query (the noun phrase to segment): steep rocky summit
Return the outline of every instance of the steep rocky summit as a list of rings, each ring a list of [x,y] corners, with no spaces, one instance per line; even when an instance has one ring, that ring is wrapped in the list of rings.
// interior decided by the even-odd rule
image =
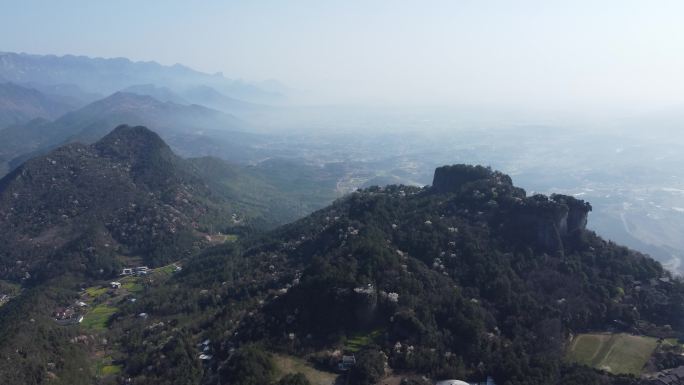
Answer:
[[[567,247],[571,247],[576,238],[581,236],[586,227],[591,205],[574,197],[555,194],[549,197],[542,195],[527,196],[523,189],[514,187],[509,176],[482,166],[452,165],[436,168],[434,176],[432,190],[437,193],[470,193],[475,200],[487,199],[487,205],[501,206],[507,216],[503,230],[513,239],[524,240],[542,250],[550,252],[561,252]],[[507,199],[498,199],[501,193],[506,194]]]

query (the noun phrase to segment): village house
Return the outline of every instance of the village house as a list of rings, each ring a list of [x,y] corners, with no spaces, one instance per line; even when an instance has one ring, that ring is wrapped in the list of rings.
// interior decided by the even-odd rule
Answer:
[[[53,317],[58,320],[66,320],[71,318],[76,314],[73,308],[71,307],[57,307],[53,313]]]
[[[338,370],[343,371],[347,371],[356,364],[356,360],[354,355],[350,355],[343,355],[341,360],[338,364]]]
[[[145,266],[140,266],[138,267],[127,267],[122,269],[122,273],[119,275],[125,276],[136,275],[140,276],[141,275],[147,275],[150,271],[149,267]]]
[[[122,284],[120,282],[114,281],[112,282],[110,282],[110,287],[113,289],[118,289],[120,288]]]

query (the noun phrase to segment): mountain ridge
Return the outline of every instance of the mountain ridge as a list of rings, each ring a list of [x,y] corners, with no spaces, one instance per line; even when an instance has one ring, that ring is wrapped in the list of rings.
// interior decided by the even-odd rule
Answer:
[[[395,375],[423,375],[434,381],[464,377],[473,382],[484,381],[488,375],[501,384],[644,384],[633,377],[597,371],[568,362],[564,356],[569,338],[576,333],[599,330],[672,337],[682,332],[684,284],[647,256],[607,242],[585,228],[584,216],[591,206],[570,196],[530,196],[510,182],[510,178],[486,168],[459,165],[439,170],[431,187],[400,186],[373,187],[355,192],[302,219],[236,245],[213,247],[185,265],[183,272],[171,283],[176,289],[160,284],[111,326],[113,330],[139,330],[126,322],[140,312],[148,313],[155,323],[172,321],[189,300],[205,304],[190,317],[204,320],[201,327],[192,321],[183,322],[189,347],[210,340],[204,352],[211,352],[212,361],[202,366],[185,359],[182,365],[195,368],[197,381],[207,384],[236,383],[247,374],[236,369],[242,353],[257,349],[309,359],[320,369],[335,371],[335,351],[355,352],[358,357],[380,357],[379,367],[389,365]],[[124,365],[124,371],[135,379],[162,384],[168,377],[159,351],[148,351],[144,364]],[[526,223],[549,225],[560,244],[536,237],[537,228]],[[124,336],[122,357],[142,349],[145,343]],[[383,378],[351,371],[348,378],[370,385]],[[162,326],[158,332],[148,334],[148,340],[161,341],[171,328]],[[571,210],[577,210],[577,217],[569,220]]]
[[[222,74],[207,74],[179,64],[166,66],[153,61],[132,61],[126,58],[106,58],[70,55],[59,56],[6,52],[0,52],[0,77],[19,83],[34,82],[47,85],[56,84],[75,84],[87,91],[103,94],[109,94],[136,84],[156,84],[175,88],[189,85],[206,84],[215,85],[230,96],[257,102],[264,101],[275,101],[284,98],[280,90],[270,90],[265,88],[274,88],[267,82],[263,84],[263,88],[256,84],[224,78]]]
[[[12,125],[21,124],[37,118],[53,119],[73,109],[73,105],[57,98],[53,96],[47,95],[35,89],[21,86],[14,83],[0,83],[0,130],[5,127]]]
[[[297,218],[319,207],[322,203],[305,201],[307,186],[319,184],[314,175],[307,176],[312,179],[299,190],[271,178],[269,170],[231,164],[215,158],[180,158],[158,134],[143,126],[121,125],[91,145],[74,142],[61,146],[45,155],[28,160],[0,180],[0,244],[6,245],[0,251],[0,260],[5,264],[0,273],[15,279],[13,260],[34,259],[33,264],[24,263],[19,271],[27,272],[42,265],[36,261],[49,260],[59,254],[70,260],[101,254],[98,260],[107,264],[102,274],[109,274],[118,264],[116,255],[140,255],[152,266],[172,258],[163,250],[174,250],[181,255],[197,251],[208,234],[217,231],[251,232],[256,228],[269,228]],[[74,242],[93,243],[86,254]],[[334,189],[331,185],[329,196],[331,201]]]
[[[0,145],[0,153],[14,167],[33,156],[40,155],[62,144],[77,141],[85,143],[92,143],[107,134],[111,128],[122,124],[147,126],[161,133],[165,140],[171,142],[173,146],[185,156],[198,156],[220,153],[219,146],[229,155],[234,153],[238,158],[250,152],[249,147],[257,136],[238,130],[246,127],[245,123],[229,114],[198,105],[182,105],[170,102],[161,102],[148,95],[140,95],[129,93],[117,92],[107,97],[96,101],[74,111],[69,112],[52,121],[41,121],[35,120],[22,125],[16,125],[5,128],[0,133],[6,139]],[[232,144],[231,139],[239,143]],[[233,150],[227,153],[226,149]]]
[[[573,336],[588,331],[677,338],[684,328],[684,283],[649,257],[604,240],[585,228],[590,204],[566,195],[529,195],[506,175],[481,166],[456,165],[437,169],[431,186],[375,186],[356,191],[301,219],[268,232],[247,234],[236,242],[225,243],[186,254],[174,252],[183,270],[139,282],[143,287],[130,302],[113,290],[94,299],[97,306],[118,306],[97,332],[80,325],[65,329],[51,321],[43,332],[37,332],[23,313],[0,309],[0,326],[27,324],[0,345],[0,353],[11,358],[0,362],[0,373],[11,372],[17,384],[32,365],[42,371],[47,364],[33,361],[31,354],[40,354],[47,363],[59,354],[59,346],[84,332],[108,342],[81,348],[105,350],[122,374],[111,376],[86,371],[75,383],[124,379],[132,384],[242,384],[250,378],[262,378],[259,383],[275,383],[274,357],[291,359],[351,383],[372,385],[383,379],[389,367],[394,376],[438,380],[460,378],[479,383],[491,376],[497,383],[515,385],[645,385],[646,381],[627,375],[596,370],[567,361],[566,350]],[[133,176],[136,162],[146,163],[140,142],[148,142],[152,159],[165,159],[169,149],[145,129],[122,127],[105,138],[99,160],[119,159],[106,187],[118,173]],[[193,205],[193,198],[161,193],[185,182],[199,191],[205,187],[163,176],[149,183],[146,174],[123,180],[123,189],[107,192],[119,197],[127,186],[157,185],[153,198],[145,186],[145,197]],[[190,168],[201,167],[206,175],[230,177],[241,171],[222,168],[221,161],[207,159],[179,163]],[[55,369],[59,376],[72,379],[75,368],[93,365],[76,350]],[[56,304],[74,300],[73,277],[60,282],[45,281],[64,291],[64,295],[42,294],[43,301]],[[57,342],[39,352],[31,350],[24,359],[19,353],[22,339],[47,335]],[[357,365],[344,372],[337,372],[341,353],[356,355]],[[76,144],[62,147],[64,154],[81,153],[92,147]],[[106,286],[115,272],[115,268],[89,282]],[[21,296],[10,303],[12,309],[40,300]],[[56,155],[32,161],[57,166],[63,160]],[[38,324],[47,317],[35,308],[28,311]],[[54,172],[46,172],[47,177],[34,179],[50,185]],[[666,359],[653,356],[653,365],[668,365]],[[14,195],[0,188],[0,215],[4,197]],[[175,167],[173,163],[152,161],[164,168]]]

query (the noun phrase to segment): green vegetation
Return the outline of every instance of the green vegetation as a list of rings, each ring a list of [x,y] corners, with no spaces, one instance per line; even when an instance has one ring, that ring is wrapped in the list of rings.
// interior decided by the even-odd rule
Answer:
[[[296,373],[294,374],[288,374],[281,378],[276,384],[279,385],[311,385],[311,383],[306,376],[301,373]]]
[[[376,349],[364,349],[356,355],[357,362],[351,369],[349,375],[349,379],[352,384],[363,385],[371,385],[375,384],[383,378],[385,374],[386,356],[380,351]]]
[[[114,364],[111,356],[106,356],[99,360],[98,360],[95,366],[95,373],[100,377],[105,377],[115,375],[122,373],[123,367],[117,364]]]
[[[170,264],[165,266],[157,268],[153,270],[153,274],[160,274],[168,276],[168,275],[172,275],[176,270],[176,265],[174,264]]]
[[[107,328],[108,321],[112,315],[116,313],[120,309],[106,305],[98,305],[87,312],[81,324],[86,328],[90,329],[99,330],[103,330]]]
[[[356,352],[376,341],[381,335],[383,331],[382,329],[378,329],[368,333],[358,333],[347,339],[345,345],[344,350],[352,352]]]
[[[98,372],[100,376],[107,376],[119,374],[122,372],[122,367],[119,365],[105,365],[101,367],[100,367]]]
[[[305,377],[311,385],[333,385],[339,375],[329,372],[316,369],[310,364],[300,358],[292,356],[280,354],[275,354],[273,357],[273,361],[277,369],[278,374],[281,376],[281,380],[287,376],[299,373]]]
[[[507,385],[637,385],[636,378],[602,372],[564,359],[565,336],[576,330],[603,330],[619,323],[626,328],[653,325],[653,330],[671,324],[674,332],[682,332],[684,284],[664,271],[661,265],[642,255],[601,239],[583,226],[589,206],[569,196],[529,196],[511,184],[510,178],[483,168],[465,179],[452,177],[441,189],[395,186],[359,191],[305,218],[265,234],[241,233],[238,242],[224,243],[185,256],[156,249],[166,266],[172,256],[184,269],[172,274],[168,265],[140,280],[145,282],[145,294],[124,302],[123,293],[97,301],[83,325],[108,339],[108,353],[122,361],[122,377],[131,377],[133,384],[273,384],[288,374],[302,373],[313,384],[327,385],[346,348],[355,352],[357,365],[346,373],[350,384],[376,384],[387,366],[396,373],[437,378],[462,378],[476,383],[491,375],[496,382]],[[633,336],[588,338],[576,347],[576,354],[592,360],[598,357],[597,367],[608,367],[616,373],[634,373],[633,356],[646,355],[650,341],[633,340]],[[23,321],[21,330],[24,340],[13,340],[9,349],[0,344],[2,356],[16,356],[16,349],[35,335],[36,342],[57,351],[50,335]],[[46,328],[55,327],[57,341],[82,349],[81,345],[67,343],[83,333],[79,328],[57,328],[55,322],[48,322]],[[48,306],[35,306],[46,310],[72,301],[75,294],[67,292]],[[9,366],[21,361],[26,371],[35,367],[42,373],[41,365],[17,360],[0,365]],[[7,326],[26,319],[26,308],[18,310]],[[301,382],[301,376],[288,376],[286,381]],[[311,357],[311,366],[302,357]]]
[[[19,294],[21,287],[19,284],[12,282],[4,280],[0,280],[0,294],[15,295]]]
[[[271,383],[275,377],[276,371],[271,355],[256,347],[251,346],[242,348],[228,360],[226,366],[220,370],[219,375],[223,382],[244,385],[262,385]]]
[[[100,296],[105,294],[109,290],[107,287],[97,286],[92,286],[94,287],[89,287],[85,289],[86,294],[87,294],[92,298],[94,299],[100,297]]]
[[[27,287],[22,293],[0,309],[0,354],[4,357],[0,362],[0,377],[3,385],[35,385],[42,382],[40,378],[46,378],[44,374],[57,376],[60,381],[50,381],[56,384],[89,385],[93,384],[90,357],[83,345],[70,342],[71,338],[83,333],[76,327],[64,327],[57,324],[48,316],[52,309],[73,299],[75,295],[70,277],[62,277],[69,288],[68,290],[55,281],[53,286]],[[51,363],[61,363],[55,366],[47,364]]]
[[[263,235],[241,237],[238,242],[218,245],[183,263],[183,270],[164,282],[155,284],[112,325],[112,329],[127,328],[120,341],[123,355],[137,355],[135,364],[127,362],[124,372],[134,377],[142,368],[153,367],[160,381],[168,375],[158,368],[167,334],[179,329],[201,331],[195,342],[212,339],[209,349],[216,361],[225,343],[236,347],[239,352],[212,364],[221,369],[208,371],[196,380],[242,378],[247,382],[256,382],[257,373],[270,372],[270,361],[276,369],[273,377],[257,379],[268,385],[284,374],[303,373],[311,383],[324,384],[330,377],[318,382],[302,358],[316,352],[347,350],[355,353],[359,366],[350,372],[356,383],[373,383],[383,375],[385,363],[395,372],[438,378],[463,378],[481,381],[489,374],[499,383],[534,385],[561,383],[565,385],[610,384],[617,376],[590,370],[563,360],[564,336],[572,330],[602,329],[618,320],[631,327],[643,322],[680,328],[682,283],[674,278],[671,283],[634,286],[633,281],[647,282],[668,275],[655,261],[601,239],[582,227],[589,205],[568,196],[527,196],[504,176],[481,168],[475,175],[491,175],[491,179],[462,181],[457,178],[440,193],[432,189],[401,186],[377,187],[357,192],[306,218]],[[314,357],[316,370],[336,370],[340,356]],[[150,322],[129,322],[141,311],[165,325],[149,330]],[[247,346],[258,346],[280,353],[269,359],[267,353],[252,354]],[[626,302],[638,295],[639,301]]]
[[[573,340],[567,354],[567,359],[572,362],[576,362],[599,369],[605,370],[617,374],[630,374],[639,375],[646,363],[653,353],[657,345],[657,338],[638,336],[626,334],[579,334]]]
[[[124,282],[122,282],[122,288],[126,289],[128,292],[133,293],[138,293],[143,291],[143,285],[137,279],[135,280],[128,280]]]
[[[12,212],[0,222],[0,243],[5,246],[0,254],[0,278],[19,280],[26,271],[31,271],[32,281],[41,281],[68,273],[75,273],[93,279],[100,279],[118,274],[123,263],[133,259],[151,267],[167,265],[171,261],[192,256],[212,244],[211,236],[219,232],[229,234],[216,237],[221,242],[234,242],[239,236],[274,227],[296,219],[330,202],[335,198],[333,178],[321,173],[317,167],[293,163],[286,168],[291,175],[297,174],[297,180],[275,176],[282,170],[280,164],[255,167],[238,166],[213,158],[183,159],[175,155],[166,143],[155,133],[144,127],[131,127],[123,125],[117,128],[92,145],[71,144],[30,160],[4,178],[0,192],[13,191],[16,199],[0,193],[0,212]],[[40,238],[41,242],[30,245],[21,241],[26,236]],[[128,96],[120,95],[110,102],[123,102]],[[23,179],[20,173],[31,173],[35,178]],[[59,264],[47,263],[57,259],[61,260]],[[24,260],[20,268],[16,260]],[[75,240],[71,242],[57,241],[63,239]],[[110,130],[113,125],[100,128]],[[210,236],[208,241],[201,232]]]

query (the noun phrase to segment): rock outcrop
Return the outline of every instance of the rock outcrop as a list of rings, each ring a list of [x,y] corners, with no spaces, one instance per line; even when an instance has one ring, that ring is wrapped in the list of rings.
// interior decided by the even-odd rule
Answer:
[[[553,194],[550,198],[543,195],[537,195],[524,199],[513,211],[509,225],[511,233],[515,236],[537,245],[539,249],[550,252],[563,252],[567,247],[571,247],[586,229],[588,214],[592,207],[587,203],[570,196]]]
[[[508,175],[495,171],[490,168],[481,166],[474,166],[462,164],[438,167],[435,171],[432,186],[433,191],[440,193],[457,192],[466,184],[470,182],[474,182],[480,180],[493,180],[500,183],[504,183],[508,185],[512,185],[512,180]]]
[[[567,247],[571,247],[586,229],[588,216],[591,206],[587,203],[570,196],[553,194],[549,197],[541,194],[527,197],[524,190],[513,186],[510,176],[486,167],[459,164],[440,167],[435,170],[431,192],[442,194],[456,194],[462,199],[489,199],[489,204],[496,203],[494,206],[500,215],[492,217],[503,219],[502,230],[508,237],[530,245],[536,245],[538,249],[548,252],[563,252]]]

